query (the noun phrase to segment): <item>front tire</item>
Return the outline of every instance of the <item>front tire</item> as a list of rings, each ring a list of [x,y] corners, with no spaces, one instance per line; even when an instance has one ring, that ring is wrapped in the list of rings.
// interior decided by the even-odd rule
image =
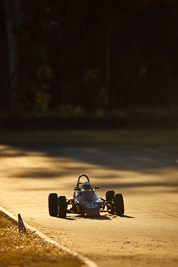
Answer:
[[[67,208],[66,197],[64,196],[59,196],[58,200],[59,210],[59,217],[61,218],[65,218],[66,216]]]
[[[50,216],[56,217],[58,213],[58,197],[56,193],[51,193],[50,195],[49,193],[48,202],[49,212]]]
[[[112,190],[108,190],[110,191],[106,191],[106,201],[110,201],[114,199],[115,192]]]
[[[122,194],[115,194],[114,201],[115,207],[115,211],[118,216],[123,216],[124,214],[124,203]]]
[[[114,205],[113,204],[115,192],[112,190],[108,190],[110,191],[106,191],[106,201],[108,202],[107,206],[107,210],[109,214],[114,214]]]

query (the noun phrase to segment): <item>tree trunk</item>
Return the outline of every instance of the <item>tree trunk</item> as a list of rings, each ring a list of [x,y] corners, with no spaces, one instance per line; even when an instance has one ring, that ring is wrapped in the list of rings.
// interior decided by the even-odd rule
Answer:
[[[110,85],[110,30],[111,32],[110,25],[110,18],[108,14],[107,19],[107,24],[106,41],[106,49],[105,68],[106,85],[106,93],[105,100],[106,108],[108,108],[109,104]]]
[[[18,84],[19,80],[18,73],[18,34],[20,23],[20,8],[21,0],[5,0],[5,4],[6,24],[7,37],[8,49],[9,73],[9,88],[8,92],[9,104],[9,109],[11,113],[18,112],[19,102],[19,91]]]
[[[108,109],[110,104],[110,87],[111,73],[110,69],[111,65],[110,62],[111,44],[111,17],[112,19],[111,12],[111,7],[113,0],[108,0],[104,2],[101,14],[102,14],[101,16],[105,22],[105,29],[106,31],[105,36],[106,40],[105,47],[105,85],[105,108]]]

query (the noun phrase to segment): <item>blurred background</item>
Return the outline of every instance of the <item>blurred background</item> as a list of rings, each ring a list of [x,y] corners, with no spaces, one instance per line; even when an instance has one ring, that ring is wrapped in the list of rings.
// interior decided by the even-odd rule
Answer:
[[[0,6],[0,112],[1,128],[17,128],[16,119],[29,121],[28,126],[21,122],[21,127],[31,127],[37,117],[41,118],[41,127],[47,124],[50,129],[57,125],[56,120],[60,119],[62,124],[80,125],[80,120],[89,120],[89,125],[97,126],[99,121],[107,127],[118,127],[123,124],[132,126],[132,118],[139,118],[138,127],[146,122],[148,126],[166,123],[166,127],[177,127],[178,109],[177,105],[178,99],[178,0],[72,0],[1,0]],[[38,119],[34,128],[39,126]]]

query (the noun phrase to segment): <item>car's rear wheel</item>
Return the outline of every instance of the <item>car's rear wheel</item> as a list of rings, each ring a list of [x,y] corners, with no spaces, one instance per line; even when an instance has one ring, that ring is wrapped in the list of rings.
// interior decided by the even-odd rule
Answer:
[[[114,199],[115,211],[118,216],[123,216],[124,214],[124,203],[122,194],[115,194]]]
[[[61,218],[65,218],[66,216],[67,208],[66,197],[64,196],[59,196],[58,200],[59,212],[59,217]]]
[[[56,193],[51,193],[50,195],[49,193],[48,202],[49,212],[50,216],[52,216],[56,217],[58,213],[58,197]]]

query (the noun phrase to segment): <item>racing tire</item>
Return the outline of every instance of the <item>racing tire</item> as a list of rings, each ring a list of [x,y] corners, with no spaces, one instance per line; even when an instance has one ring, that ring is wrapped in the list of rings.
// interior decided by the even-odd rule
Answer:
[[[65,218],[66,216],[67,208],[66,197],[64,196],[59,196],[58,200],[58,204],[59,210],[58,211],[60,219],[61,218]]]
[[[110,214],[114,214],[114,210],[115,212],[113,203],[115,192],[112,190],[108,190],[110,191],[106,191],[106,201],[110,201],[112,203],[109,203],[109,207],[107,204],[107,210],[109,213]]]
[[[106,191],[106,201],[110,201],[114,199],[115,192],[112,190],[108,191]]]
[[[123,216],[124,214],[124,203],[122,194],[115,194],[114,199],[115,211],[118,216]]]
[[[49,193],[48,202],[49,212],[50,216],[57,217],[58,211],[58,197],[56,193],[51,193],[50,195]]]

